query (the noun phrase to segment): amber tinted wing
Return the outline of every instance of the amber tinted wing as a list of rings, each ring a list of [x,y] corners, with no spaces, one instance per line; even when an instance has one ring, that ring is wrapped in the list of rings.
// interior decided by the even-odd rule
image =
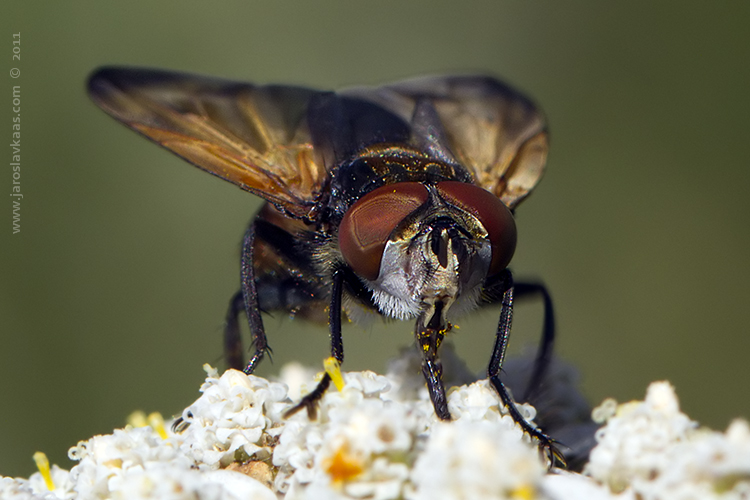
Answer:
[[[279,86],[258,86],[190,75],[142,69],[102,68],[89,79],[89,93],[94,102],[113,117],[197,166],[269,201],[290,215],[301,218],[310,216],[327,174],[311,143],[306,117],[308,102],[320,92],[302,88]]]
[[[446,150],[447,155],[468,169],[477,184],[494,193],[513,209],[534,188],[543,173],[548,149],[548,137],[543,116],[530,100],[496,79],[482,76],[449,76],[416,79],[378,88],[352,89],[341,93],[369,100],[389,110],[412,124],[412,142],[422,145],[434,145],[436,150]]]

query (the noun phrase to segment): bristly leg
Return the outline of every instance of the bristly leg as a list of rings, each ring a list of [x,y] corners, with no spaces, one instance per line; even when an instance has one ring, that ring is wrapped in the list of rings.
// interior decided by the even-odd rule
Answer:
[[[505,287],[502,297],[502,307],[496,335],[496,339],[492,355],[488,367],[488,378],[498,393],[504,406],[508,409],[510,415],[526,434],[537,440],[540,448],[545,454],[553,466],[556,460],[565,466],[565,462],[562,453],[556,448],[554,439],[528,423],[518,410],[506,387],[500,379],[500,373],[508,344],[512,322],[514,285],[511,273],[506,269],[503,273],[502,279]]]
[[[230,368],[242,370],[247,374],[251,374],[265,355],[266,351],[271,351],[268,346],[260,311],[256,286],[253,258],[255,239],[256,223],[252,222],[249,226],[243,239],[241,262],[241,288],[232,298],[226,315],[224,333],[224,354]],[[239,323],[239,316],[241,311],[245,312],[252,337],[252,341],[255,351],[249,362],[245,363]]]
[[[342,295],[345,276],[345,270],[341,268],[334,270],[332,277],[331,298],[329,310],[329,323],[331,350],[331,356],[336,359],[339,364],[343,363],[344,355],[341,331]],[[303,408],[307,410],[309,420],[315,420],[317,416],[317,405],[330,385],[331,379],[329,374],[325,373],[323,377],[314,390],[303,397],[299,403],[288,410],[284,414],[284,419],[293,415]]]
[[[252,374],[255,369],[269,349],[261,316],[256,285],[253,257],[256,227],[256,223],[252,222],[249,226],[243,239],[241,262],[241,288],[244,301],[244,308],[252,337],[252,341],[255,351],[243,370],[247,374]]]
[[[416,343],[422,354],[422,370],[436,415],[442,420],[452,420],[448,407],[446,394],[442,379],[442,366],[438,354],[438,350],[446,332],[442,325],[431,324],[432,320],[426,326],[422,317],[416,322]],[[433,318],[441,316],[438,309]]]

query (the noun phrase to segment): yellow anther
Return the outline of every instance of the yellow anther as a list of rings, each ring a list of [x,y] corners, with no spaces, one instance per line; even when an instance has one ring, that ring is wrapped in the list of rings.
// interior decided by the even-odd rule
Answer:
[[[148,425],[148,424],[145,412],[141,411],[142,410],[137,410],[130,414],[127,418],[127,425],[129,425],[136,428],[140,427],[144,427]]]
[[[51,474],[50,469],[49,461],[45,453],[41,452],[36,452],[33,456],[33,458],[39,471],[44,479],[46,485],[49,491],[53,491],[55,487]]]
[[[169,438],[164,425],[164,420],[161,414],[157,411],[146,416],[145,412],[139,410],[130,414],[127,419],[127,424],[135,428],[150,426],[163,440]]]
[[[532,500],[536,498],[536,490],[530,485],[522,485],[511,492],[511,498],[521,500]]]
[[[159,412],[154,412],[149,414],[147,418],[149,426],[151,426],[158,435],[163,439],[167,439],[168,435],[164,426],[164,420],[162,416]]]
[[[339,362],[333,357],[328,357],[324,362],[324,367],[337,389],[339,391],[343,390],[345,384],[341,373],[340,366]]]

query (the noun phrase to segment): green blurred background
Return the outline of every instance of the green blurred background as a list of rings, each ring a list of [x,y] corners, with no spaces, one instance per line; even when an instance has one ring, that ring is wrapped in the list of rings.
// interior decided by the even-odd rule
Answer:
[[[10,201],[3,203],[0,241],[0,475],[29,475],[33,470],[32,453],[40,449],[68,469],[67,449],[78,441],[121,425],[134,409],[175,414],[196,398],[205,362],[221,365],[221,325],[228,299],[238,286],[239,239],[259,200],[184,163],[106,117],[84,95],[85,78],[97,65],[114,64],[166,68],[250,81],[294,83],[327,89],[356,84],[376,84],[425,73],[479,71],[499,75],[534,98],[547,113],[553,138],[547,173],[539,188],[518,210],[519,247],[512,266],[519,277],[542,277],[554,295],[558,316],[560,354],[580,367],[586,392],[593,404],[609,396],[622,400],[642,397],[649,381],[666,378],[676,385],[684,410],[701,422],[722,430],[733,417],[750,415],[748,363],[750,303],[750,167],[747,139],[750,115],[750,4],[742,2],[453,2],[260,1],[103,3],[95,2],[6,2],[2,7],[0,128],[3,145],[11,140],[11,85],[22,86],[22,232],[12,236]],[[300,359],[317,364],[327,351],[326,331],[275,317],[266,321],[276,360],[262,366],[261,374],[273,374],[287,360]],[[383,369],[387,357],[411,340],[411,325],[395,323],[366,330],[350,326],[345,335],[348,369]],[[457,349],[477,371],[482,370],[489,356],[497,311],[487,311],[463,323],[455,338]],[[530,303],[519,308],[512,344],[516,348],[536,342],[542,308]],[[10,193],[10,147],[3,146],[0,192]],[[21,32],[21,62],[11,62],[12,34]],[[22,71],[18,80],[8,76],[12,66]]]

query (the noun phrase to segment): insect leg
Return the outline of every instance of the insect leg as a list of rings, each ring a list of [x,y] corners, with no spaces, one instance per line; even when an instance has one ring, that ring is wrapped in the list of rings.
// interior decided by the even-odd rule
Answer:
[[[241,288],[247,320],[252,336],[255,352],[248,362],[243,371],[247,374],[251,374],[262,359],[268,349],[267,340],[260,312],[253,261],[253,255],[255,239],[256,223],[252,222],[249,226],[243,240],[241,263]]]
[[[329,321],[331,350],[331,354],[340,364],[343,363],[344,357],[342,338],[341,332],[342,326],[342,296],[345,273],[343,269],[340,268],[333,272],[332,280],[331,301],[329,312]]]
[[[500,379],[500,373],[508,344],[512,324],[513,298],[514,288],[512,274],[506,269],[501,277],[501,281],[504,285],[505,289],[502,295],[502,307],[497,329],[495,344],[488,368],[488,378],[498,393],[502,402],[515,422],[521,427],[523,431],[537,440],[541,449],[552,459],[556,459],[564,463],[562,455],[554,445],[554,440],[537,428],[531,426],[519,412],[506,387]]]
[[[442,380],[442,365],[437,355],[437,348],[430,348],[439,344],[443,336],[443,332],[433,332],[432,336],[428,332],[424,331],[417,335],[417,341],[423,355],[422,371],[425,378],[436,415],[442,420],[452,420],[448,407],[444,386]]]
[[[553,304],[549,293],[546,287],[540,283],[517,283],[515,285],[515,298],[519,299],[526,296],[541,295],[544,306],[544,319],[542,337],[537,352],[532,373],[526,388],[523,399],[527,402],[536,395],[541,386],[551,361],[555,335],[555,326]]]
[[[340,268],[332,274],[331,300],[329,310],[329,324],[331,348],[331,356],[335,358],[339,364],[343,363],[344,356],[341,329],[341,320],[342,298],[343,286],[345,278],[345,270]],[[309,420],[315,420],[317,416],[317,405],[330,385],[331,379],[330,375],[326,372],[314,390],[303,397],[299,403],[284,413],[285,418],[289,417],[293,415],[303,408],[306,408]]]

